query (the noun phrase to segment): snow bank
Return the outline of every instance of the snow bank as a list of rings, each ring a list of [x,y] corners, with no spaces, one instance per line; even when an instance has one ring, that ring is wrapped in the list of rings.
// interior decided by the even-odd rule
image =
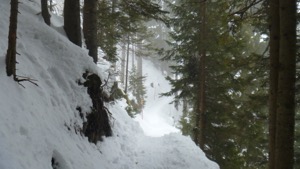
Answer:
[[[74,128],[78,128],[83,124],[76,107],[81,106],[84,112],[89,111],[91,101],[84,87],[78,85],[76,81],[80,80],[83,72],[89,70],[103,76],[105,71],[93,64],[92,59],[88,57],[86,51],[70,43],[64,35],[59,17],[52,17],[54,26],[48,27],[38,13],[40,12],[39,1],[21,0],[18,27],[18,39],[17,50],[20,55],[18,57],[17,74],[37,80],[38,87],[28,82],[21,82],[24,87],[13,81],[12,77],[7,77],[5,70],[5,58],[7,47],[8,24],[10,4],[8,0],[0,0],[0,88],[0,169],[52,169],[54,165],[56,169],[157,169],[200,169],[214,169],[219,167],[214,163],[208,160],[203,153],[189,138],[176,134],[172,134],[157,138],[153,138],[145,136],[138,123],[132,120],[124,110],[125,106],[125,100],[106,105],[114,115],[111,120],[113,128],[114,136],[105,139],[96,145],[89,143],[87,139],[79,134]]]

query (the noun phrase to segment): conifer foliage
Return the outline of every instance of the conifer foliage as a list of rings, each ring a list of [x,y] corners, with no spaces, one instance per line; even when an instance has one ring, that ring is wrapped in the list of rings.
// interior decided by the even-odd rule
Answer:
[[[98,44],[102,51],[105,53],[107,60],[114,62],[117,61],[116,54],[116,45],[119,43],[128,43],[128,35],[132,39],[142,28],[144,26],[144,22],[152,19],[159,20],[165,22],[167,21],[166,16],[167,12],[162,10],[160,6],[152,1],[140,0],[141,1],[123,0],[114,1],[104,0],[100,0],[98,8],[98,16],[99,20],[98,25]]]
[[[143,111],[142,110],[145,104],[145,99],[144,99],[146,96],[146,89],[143,83],[146,77],[144,76],[139,76],[139,74],[137,71],[136,66],[133,66],[133,67],[130,73],[129,80],[129,90],[133,95],[135,98],[136,99],[131,102],[134,102],[136,106],[135,107],[135,112],[139,113]]]

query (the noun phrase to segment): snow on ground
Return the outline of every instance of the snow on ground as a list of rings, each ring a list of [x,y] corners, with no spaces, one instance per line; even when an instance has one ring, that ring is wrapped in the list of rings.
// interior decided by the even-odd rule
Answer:
[[[114,135],[95,145],[90,142],[73,129],[83,124],[75,107],[80,106],[87,112],[92,104],[85,87],[78,85],[76,81],[81,79],[82,73],[87,69],[104,77],[104,69],[98,67],[92,63],[92,59],[87,56],[87,51],[70,43],[59,26],[61,22],[60,17],[51,17],[55,26],[47,27],[40,15],[36,15],[40,12],[39,0],[20,0],[17,52],[21,54],[18,57],[17,74],[37,80],[38,87],[28,82],[22,82],[23,87],[5,75],[5,58],[7,46],[8,26],[10,3],[6,0],[0,0],[0,101],[0,169],[52,169],[51,164],[53,158],[57,164],[56,169],[187,169],[214,169],[218,168],[217,164],[208,160],[203,153],[188,137],[184,137],[177,133],[171,134],[161,137],[153,137],[145,136],[138,123],[129,117],[124,109],[126,105],[124,100],[118,101],[114,104],[106,104],[113,116],[111,120]]]

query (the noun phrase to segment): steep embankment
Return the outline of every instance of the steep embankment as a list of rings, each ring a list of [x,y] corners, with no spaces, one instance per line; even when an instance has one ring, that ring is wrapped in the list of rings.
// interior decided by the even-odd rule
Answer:
[[[17,74],[37,80],[38,87],[28,82],[21,82],[24,87],[13,81],[12,77],[7,77],[5,71],[5,57],[7,46],[7,39],[9,12],[10,6],[8,0],[0,0],[0,87],[0,169],[7,169],[124,169],[152,169],[167,168],[174,169],[193,168],[213,169],[218,168],[216,164],[206,159],[203,153],[189,138],[174,134],[158,138],[151,138],[144,135],[138,124],[131,119],[124,110],[125,106],[125,101],[118,101],[114,104],[106,104],[112,114],[111,123],[113,127],[113,137],[105,138],[103,142],[96,145],[89,142],[86,137],[80,135],[79,130],[83,122],[76,107],[80,106],[84,112],[88,112],[92,103],[87,93],[87,89],[77,84],[77,80],[82,80],[82,74],[87,70],[98,74],[104,78],[104,71],[98,68],[87,55],[86,51],[70,43],[63,33],[60,23],[59,17],[52,16],[54,26],[48,27],[43,21],[39,13],[39,1],[33,1],[21,0],[17,35],[18,39],[17,50],[20,55],[18,56]]]

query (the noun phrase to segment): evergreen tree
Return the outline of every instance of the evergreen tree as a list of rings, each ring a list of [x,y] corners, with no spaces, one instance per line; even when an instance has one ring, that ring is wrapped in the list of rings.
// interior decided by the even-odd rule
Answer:
[[[117,1],[100,0],[98,4],[99,5],[98,10],[98,15],[99,21],[97,25],[98,30],[97,37],[98,35],[98,40],[97,44],[99,45],[100,49],[102,49],[106,56],[104,57],[108,60],[112,62],[116,62],[116,49],[117,51],[116,45],[119,39],[119,36],[116,31],[116,20],[118,16],[121,14],[115,12],[116,6]]]
[[[143,82],[145,81],[145,77],[143,76],[139,76],[139,73],[137,72],[137,68],[134,66],[133,65],[131,73],[129,77],[129,91],[131,91],[133,96],[135,97],[136,109],[137,113],[141,113],[143,108],[145,104],[145,101],[146,89]]]
[[[206,5],[206,22],[200,18],[204,16],[199,7],[204,2],[198,2],[192,1],[177,1],[169,4],[174,14],[171,27],[173,30],[170,35],[174,40],[169,42],[172,49],[166,52],[166,59],[170,58],[178,64],[172,67],[179,79],[168,78],[173,87],[171,91],[164,95],[175,95],[175,100],[185,100],[189,108],[184,118],[185,122],[189,121],[189,125],[183,125],[182,127],[194,128],[188,132],[184,129],[186,133],[192,133],[193,138],[198,138],[199,126],[197,113],[199,109],[199,97],[197,93],[204,92],[205,96],[205,118],[205,133],[203,137],[204,142],[203,149],[206,153],[208,157],[217,162],[221,168],[263,168],[266,164],[267,160],[266,153],[267,150],[265,133],[266,115],[266,94],[265,85],[267,76],[265,71],[266,63],[264,58],[260,54],[252,54],[253,50],[253,44],[258,44],[254,48],[262,45],[257,42],[260,38],[253,38],[253,29],[245,29],[252,26],[243,27],[240,23],[235,21],[237,16],[233,15],[229,18],[230,14],[223,12],[228,11],[232,8],[232,1],[205,1]],[[202,63],[199,57],[205,49],[205,67],[201,67],[198,63]],[[205,73],[205,86],[200,88],[199,82],[204,79],[202,73]],[[205,29],[205,39],[200,33]],[[206,28],[200,27],[205,23]],[[250,138],[255,138],[250,142]]]
[[[166,16],[164,15],[168,12],[161,10],[160,6],[152,1],[144,0],[138,1],[126,0],[111,1],[105,0],[99,1],[98,19],[99,17],[98,28],[98,35],[99,39],[98,43],[103,52],[105,53],[107,60],[113,62],[117,61],[116,54],[116,44],[121,41],[128,36],[134,37],[139,30],[142,25],[143,27],[143,22],[152,19],[166,21]]]

